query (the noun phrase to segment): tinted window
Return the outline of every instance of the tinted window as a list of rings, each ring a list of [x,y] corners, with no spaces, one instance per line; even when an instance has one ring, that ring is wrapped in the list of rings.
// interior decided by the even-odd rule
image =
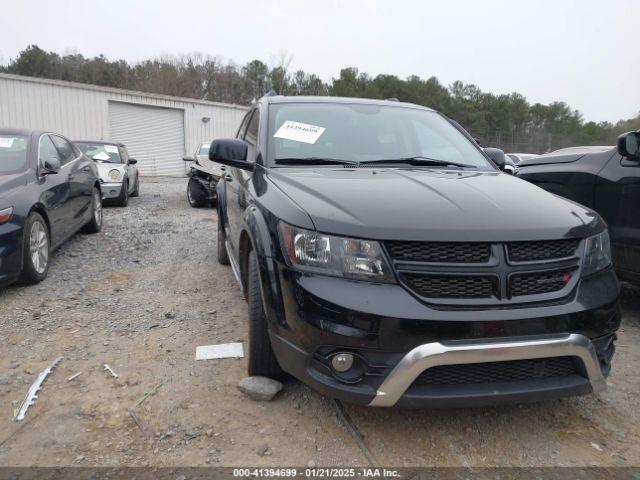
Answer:
[[[417,156],[472,165],[479,169],[495,170],[474,144],[438,113],[421,109],[396,106],[326,103],[290,103],[270,106],[269,125],[269,159],[286,158],[303,159],[312,157],[358,161],[395,159]],[[292,122],[279,131],[286,121]]]
[[[126,148],[122,147],[119,147],[120,156],[122,161],[122,163],[127,163],[129,159],[129,156],[127,151]]]
[[[26,168],[27,160],[27,152],[29,137],[16,135],[0,135],[0,175],[24,170]]]
[[[122,163],[120,156],[120,151],[118,147],[114,145],[91,143],[76,142],[76,146],[89,158],[99,163]]]
[[[243,138],[246,131],[247,123],[248,123],[251,116],[251,112],[248,112],[243,119],[236,135],[236,138]]]
[[[50,135],[51,138],[60,155],[62,165],[70,162],[76,158],[75,153],[70,143],[65,139],[59,136],[55,135]]]
[[[49,135],[43,135],[40,140],[39,147],[39,165],[44,167],[44,162],[47,160],[57,159],[61,164],[62,162],[61,157],[59,152],[53,143]]]
[[[259,111],[256,109],[253,114],[249,123],[244,139],[246,141],[251,145],[254,146],[257,144],[257,140],[259,127]]]

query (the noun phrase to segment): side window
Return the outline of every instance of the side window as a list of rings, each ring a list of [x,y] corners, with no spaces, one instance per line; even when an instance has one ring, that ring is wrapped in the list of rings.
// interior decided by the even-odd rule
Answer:
[[[119,150],[122,163],[128,163],[129,157],[127,150],[123,147],[119,147]]]
[[[59,136],[55,135],[51,135],[51,138],[60,155],[61,164],[64,165],[70,162],[76,158],[75,153],[70,143],[65,139]]]
[[[242,121],[235,137],[240,139],[244,137],[246,130],[247,125],[251,117],[252,111],[249,111],[245,116]]]
[[[255,109],[250,121],[246,132],[244,136],[244,140],[248,143],[255,148],[257,144],[257,140],[259,127],[259,110]]]
[[[46,160],[56,159],[62,163],[61,157],[58,151],[52,141],[50,135],[43,135],[40,139],[39,144],[38,163],[40,167],[43,167]]]

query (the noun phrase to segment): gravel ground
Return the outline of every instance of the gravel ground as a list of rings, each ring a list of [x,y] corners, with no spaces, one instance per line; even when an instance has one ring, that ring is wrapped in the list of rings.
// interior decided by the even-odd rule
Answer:
[[[243,358],[195,362],[195,347],[201,345],[246,340],[246,306],[229,268],[218,265],[215,259],[216,214],[214,209],[192,209],[186,204],[186,179],[143,179],[140,198],[132,198],[128,208],[105,208],[105,228],[97,235],[76,235],[55,253],[47,280],[33,287],[13,286],[0,293],[0,466],[106,465],[157,466],[240,465],[276,466],[337,465],[366,466],[370,463],[333,402],[292,380],[271,403],[255,403],[235,388],[246,372]],[[344,406],[374,459],[381,465],[412,466],[451,466],[640,465],[640,378],[634,368],[640,363],[640,298],[636,289],[624,289],[625,314],[609,388],[605,394],[537,404],[466,410],[410,411]],[[13,414],[35,377],[58,355],[65,357],[46,382],[24,422],[12,422]],[[116,380],[102,369],[107,362],[119,376]],[[67,381],[75,372],[83,372],[75,380]]]

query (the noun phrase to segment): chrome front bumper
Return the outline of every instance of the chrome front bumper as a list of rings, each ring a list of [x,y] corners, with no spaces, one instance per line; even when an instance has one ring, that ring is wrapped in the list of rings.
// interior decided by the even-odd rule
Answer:
[[[123,186],[123,182],[101,182],[102,199],[104,200],[108,199],[117,198],[121,193]]]
[[[579,334],[567,334],[561,336],[545,337],[522,340],[509,340],[466,342],[436,342],[420,345],[409,352],[400,360],[377,390],[376,395],[368,405],[372,406],[393,407],[421,373],[432,367],[445,365],[469,364],[568,356],[579,358],[582,362],[593,392],[599,392],[606,389],[606,384],[594,346],[586,336]]]

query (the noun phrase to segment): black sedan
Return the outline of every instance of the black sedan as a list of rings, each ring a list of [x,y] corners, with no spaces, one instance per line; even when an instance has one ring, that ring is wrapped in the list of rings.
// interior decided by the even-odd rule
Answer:
[[[17,280],[30,284],[43,280],[48,273],[50,252],[79,230],[92,233],[100,231],[102,224],[102,209],[99,176],[96,166],[63,136],[50,132],[16,129],[0,129],[0,287]]]
[[[619,138],[617,147],[577,147],[564,149],[523,161],[519,165],[519,177],[529,181],[551,192],[592,208],[602,216],[608,225],[614,265],[620,278],[636,283],[640,283],[640,216],[637,211],[640,204],[640,156],[638,142],[640,133],[631,132]]]

